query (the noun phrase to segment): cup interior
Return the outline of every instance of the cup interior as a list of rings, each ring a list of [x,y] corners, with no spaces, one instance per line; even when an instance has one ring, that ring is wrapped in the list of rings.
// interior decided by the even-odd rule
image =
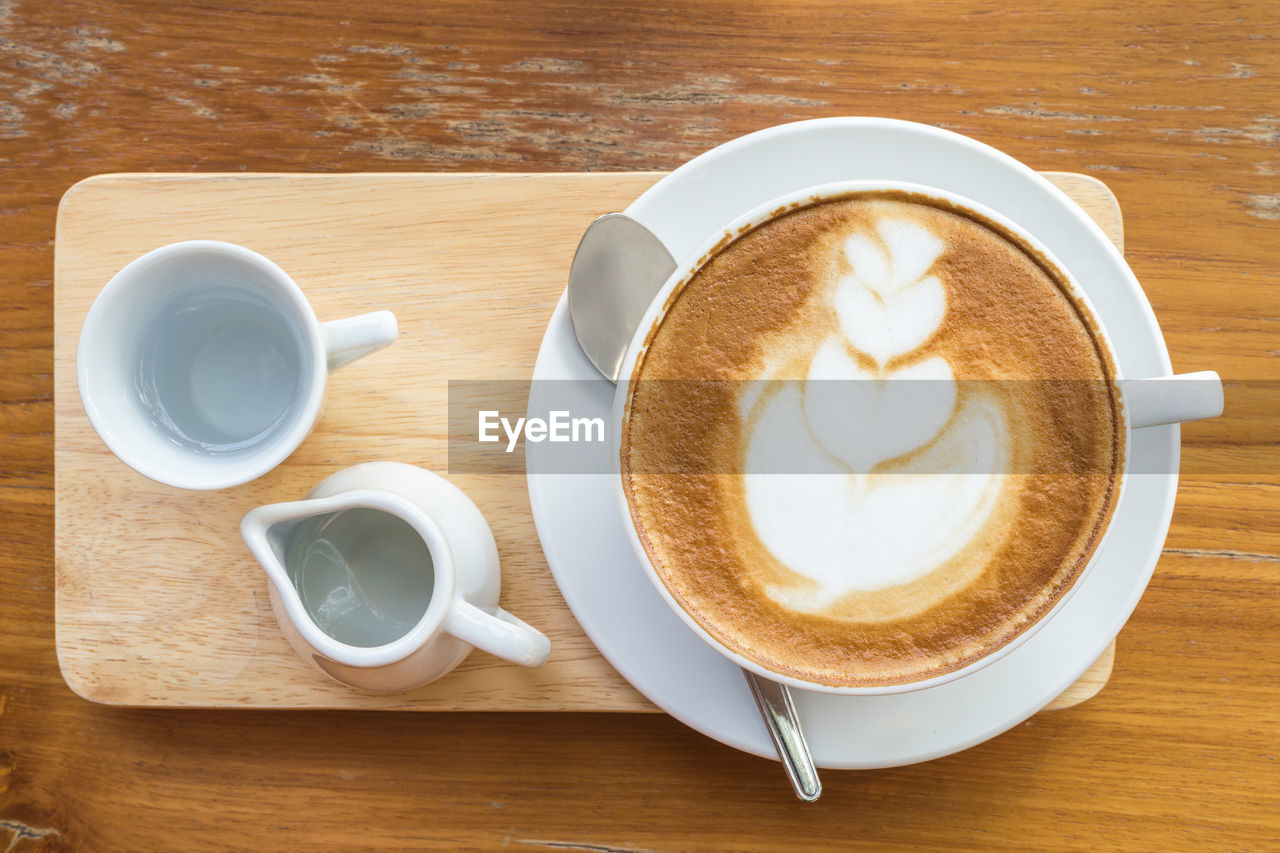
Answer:
[[[301,441],[317,412],[324,379],[324,361],[314,314],[295,284],[271,261],[239,246],[201,241],[169,245],[144,255],[121,270],[101,292],[84,323],[77,357],[79,386],[86,411],[103,440],[127,464],[155,480],[189,488],[217,488],[247,481],[278,463]]]
[[[1014,222],[979,203],[947,191],[906,182],[861,180],[821,185],[786,194],[741,215],[707,243],[687,256],[657,295],[635,333],[622,364],[622,381],[614,398],[612,450],[615,465],[620,464],[621,436],[629,416],[632,397],[629,388],[638,378],[634,374],[653,331],[673,302],[673,295],[733,238],[754,230],[790,210],[845,195],[886,190],[903,190],[933,197],[992,224],[1061,274],[1061,280],[1092,321],[1098,345],[1104,350],[1114,371],[1111,380],[1121,380],[1118,358],[1098,312],[1069,271],[1033,234]],[[772,671],[728,648],[706,631],[672,594],[652,564],[637,531],[624,490],[620,471],[616,469],[615,492],[632,547],[654,586],[678,617],[714,649],[744,668],[771,679],[798,688],[838,694],[865,695],[911,692],[953,681],[989,665],[1019,647],[1059,611],[1096,562],[1112,526],[1108,524],[1087,563],[1055,605],[1005,645],[994,648],[976,661],[951,672],[914,682],[848,687],[812,682]],[[1124,464],[1118,472],[1117,505],[1123,490],[1130,457],[1130,429],[1127,409],[1122,406],[1121,426]]]

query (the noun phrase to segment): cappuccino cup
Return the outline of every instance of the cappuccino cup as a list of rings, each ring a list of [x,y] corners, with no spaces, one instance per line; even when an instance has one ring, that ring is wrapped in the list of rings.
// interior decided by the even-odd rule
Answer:
[[[181,488],[205,490],[241,485],[271,470],[291,454],[310,431],[321,411],[328,373],[395,341],[398,327],[391,312],[379,311],[322,324],[294,280],[271,260],[249,249],[225,242],[200,240],[170,244],[146,253],[125,266],[102,289],[85,319],[77,350],[77,381],[84,409],[100,438],[127,466],[156,481]]]
[[[851,181],[804,188],[744,213],[681,263],[657,295],[629,345],[614,398],[611,441],[617,501],[635,554],[660,595],[690,629],[735,664],[790,687],[842,694],[886,694],[924,689],[963,677],[1010,653],[1057,613],[1097,560],[1130,470],[1131,430],[1221,414],[1222,384],[1214,372],[1168,377],[1123,377],[1102,320],[1070,273],[1032,234],[999,213],[954,193],[899,181]]]

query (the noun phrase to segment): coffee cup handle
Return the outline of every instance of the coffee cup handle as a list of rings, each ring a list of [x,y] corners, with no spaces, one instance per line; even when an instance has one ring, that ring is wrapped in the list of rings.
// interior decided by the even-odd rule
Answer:
[[[395,316],[390,311],[382,310],[340,320],[321,323],[321,329],[328,369],[331,372],[394,342],[398,336],[398,328]]]
[[[1132,429],[1217,417],[1222,414],[1224,406],[1224,393],[1220,377],[1215,371],[1202,371],[1172,376],[1120,381]]]
[[[446,632],[466,643],[501,658],[525,667],[538,667],[546,661],[551,651],[551,641],[538,630],[500,608],[494,608],[491,613],[459,598],[445,623]]]

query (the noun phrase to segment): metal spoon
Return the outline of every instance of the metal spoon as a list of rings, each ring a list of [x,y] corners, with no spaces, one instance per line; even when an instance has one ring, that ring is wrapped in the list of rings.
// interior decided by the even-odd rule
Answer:
[[[613,383],[617,384],[627,348],[646,311],[660,289],[676,268],[676,263],[662,242],[643,225],[625,214],[610,212],[593,221],[582,237],[572,263],[568,286],[568,306],[575,334],[584,352],[597,370]]]
[[[580,242],[572,264],[568,287],[569,314],[580,346],[597,370],[616,385],[626,350],[650,303],[678,265],[660,240],[642,224],[622,213],[609,213],[595,220],[588,228]],[[758,677],[744,668],[744,674],[783,765],[798,797],[807,802],[818,800],[822,787],[787,686]]]

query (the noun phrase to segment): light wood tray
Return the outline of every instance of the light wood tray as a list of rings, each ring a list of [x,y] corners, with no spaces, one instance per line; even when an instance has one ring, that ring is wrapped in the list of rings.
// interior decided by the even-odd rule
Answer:
[[[534,530],[524,477],[511,475],[450,475],[490,519],[502,558],[504,607],[542,629],[553,641],[553,656],[545,666],[529,671],[476,651],[447,678],[406,694],[369,696],[325,680],[293,653],[275,623],[268,601],[267,579],[237,535],[240,516],[259,504],[298,499],[325,476],[360,461],[390,459],[446,471],[448,379],[527,379],[582,231],[597,214],[623,209],[662,173],[590,174],[105,175],[79,183],[62,198],[57,224],[55,288],[56,530],[56,633],[60,667],[71,689],[91,701],[128,705],[445,710],[657,710],[610,667],[582,632],[556,589]],[[174,240],[222,239],[255,249],[277,262],[299,282],[322,321],[380,308],[397,315],[402,335],[396,344],[331,376],[326,411],[313,433],[283,465],[252,484],[213,493],[188,492],[156,484],[120,463],[95,435],[81,407],[75,379],[75,353],[83,319],[102,285],[134,256]],[[1120,209],[1106,185],[1082,175],[1048,174],[1121,244]],[[1111,673],[1114,644],[1083,677],[1048,707],[1069,707],[1097,694]]]

